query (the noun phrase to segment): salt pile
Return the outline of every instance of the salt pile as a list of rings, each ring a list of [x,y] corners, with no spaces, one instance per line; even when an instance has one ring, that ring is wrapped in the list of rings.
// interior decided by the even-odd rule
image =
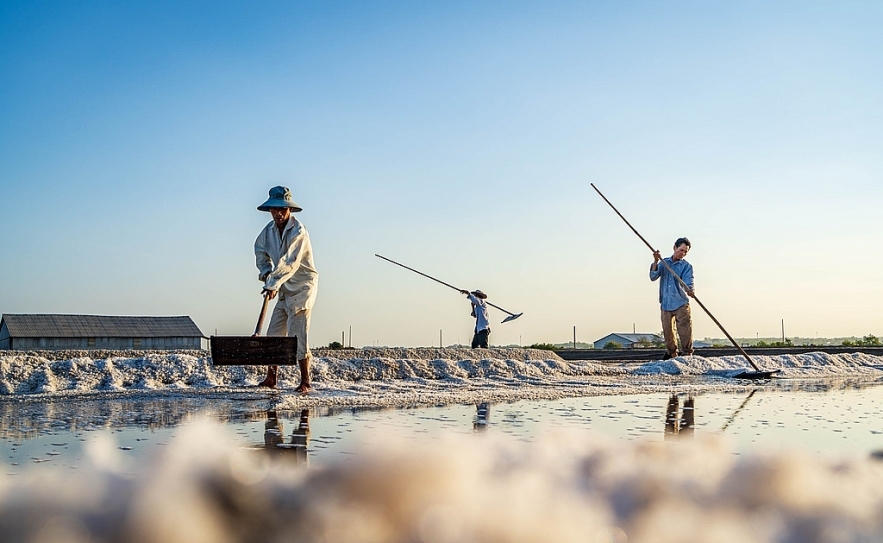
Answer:
[[[561,360],[553,352],[523,349],[365,349],[357,350],[315,350],[312,371],[314,392],[304,397],[293,392],[299,380],[296,368],[281,368],[279,391],[256,389],[266,370],[259,366],[213,366],[208,351],[129,353],[13,353],[0,355],[0,397],[48,398],[79,395],[224,394],[231,396],[260,393],[271,395],[278,408],[295,408],[318,406],[384,406],[528,399],[552,399],[568,397],[670,391],[674,388],[686,392],[736,390],[749,386],[777,386],[773,383],[744,382],[731,377],[749,368],[740,356],[707,357],[693,356],[642,364]],[[883,376],[883,357],[864,354],[828,354],[817,352],[808,354],[753,357],[763,370],[780,370],[776,382],[798,379],[860,378],[870,380]]]
[[[352,456],[318,469],[286,461],[286,457],[239,448],[213,424],[190,424],[156,457],[144,476],[127,475],[112,443],[91,442],[90,461],[75,472],[45,466],[11,477],[0,474],[0,532],[6,541],[37,541],[171,543],[287,541],[322,542],[461,542],[465,541],[666,543],[671,542],[866,542],[883,540],[883,465],[871,458],[825,459],[794,453],[734,455],[721,437],[671,442],[602,441],[592,433],[549,434],[527,444],[498,434],[450,435],[419,442],[380,436]]]

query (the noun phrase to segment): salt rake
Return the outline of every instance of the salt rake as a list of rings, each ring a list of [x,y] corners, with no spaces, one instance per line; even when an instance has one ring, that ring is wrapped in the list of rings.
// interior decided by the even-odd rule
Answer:
[[[763,371],[755,364],[747,353],[695,295],[695,293],[691,296],[726,336],[734,346],[742,355],[754,369],[756,371],[744,371],[731,377],[739,379],[768,379],[780,370]],[[589,183],[592,187],[601,197],[654,254],[657,252],[647,241],[629,222],[601,192],[593,183]],[[686,290],[690,289],[676,272],[662,259],[660,261],[666,269],[680,284]]]
[[[263,301],[254,334],[250,336],[211,336],[210,343],[212,362],[213,366],[244,365],[284,365],[288,366],[298,364],[296,336],[286,337],[275,336],[271,337],[260,336],[269,302],[269,296],[264,294]]]
[[[388,258],[378,254],[375,254],[375,256],[413,272],[451,288],[460,292],[463,290],[445,282],[414,269]],[[514,320],[523,315],[523,312],[515,314],[504,309],[490,302],[485,302],[489,305],[509,315],[500,323],[505,323]]]

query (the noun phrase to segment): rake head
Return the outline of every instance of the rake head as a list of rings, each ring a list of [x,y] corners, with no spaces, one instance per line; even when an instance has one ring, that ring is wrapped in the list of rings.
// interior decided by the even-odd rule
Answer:
[[[731,377],[738,379],[769,379],[773,378],[775,374],[781,370],[773,370],[771,371],[744,371]]]
[[[506,317],[501,323],[505,323],[516,319],[522,315],[524,314],[522,313],[524,312],[516,314],[512,314]]]

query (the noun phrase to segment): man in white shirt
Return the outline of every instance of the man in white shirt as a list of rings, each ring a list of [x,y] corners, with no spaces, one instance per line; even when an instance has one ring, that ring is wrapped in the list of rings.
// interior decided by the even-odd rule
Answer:
[[[487,295],[480,290],[476,290],[471,292],[467,290],[460,290],[462,294],[466,295],[472,304],[472,315],[476,320],[476,324],[472,344],[472,348],[488,348],[488,340],[490,331],[489,322],[488,307],[486,301]]]
[[[310,370],[310,353],[308,343],[308,334],[310,322],[310,312],[315,300],[319,276],[314,265],[310,240],[306,228],[292,214],[301,211],[301,207],[293,202],[290,190],[286,187],[278,186],[269,190],[269,199],[256,209],[270,212],[273,219],[261,232],[256,239],[254,248],[260,281],[264,282],[263,292],[270,300],[279,296],[268,326],[267,336],[294,336],[298,338],[297,355],[301,378],[297,391],[303,393],[311,391]],[[259,385],[274,388],[277,382],[278,366],[269,366],[267,376]]]

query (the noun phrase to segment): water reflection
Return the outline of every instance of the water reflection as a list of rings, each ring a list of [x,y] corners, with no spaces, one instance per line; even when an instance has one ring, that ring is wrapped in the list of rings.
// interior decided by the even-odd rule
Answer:
[[[688,396],[683,405],[682,410],[680,407],[680,400],[678,394],[672,394],[668,402],[666,409],[664,434],[665,440],[685,438],[686,437],[690,438],[694,436],[695,410],[695,400],[692,395]]]
[[[671,394],[666,407],[664,435],[666,440],[679,438],[687,436],[693,437],[695,429],[695,398],[691,395],[684,400],[683,407],[680,406],[680,397],[676,394]],[[734,422],[739,414],[746,406],[759,389],[753,389],[741,403],[726,420],[720,430],[722,434]]]
[[[476,415],[473,421],[473,430],[480,432],[486,431],[489,423],[490,405],[486,402],[482,402],[476,406]]]
[[[271,454],[284,454],[303,464],[308,463],[308,449],[310,437],[309,417],[310,413],[309,409],[303,409],[300,413],[298,424],[290,436],[290,442],[286,443],[284,437],[284,428],[283,421],[279,419],[275,410],[268,410],[265,424],[264,441],[264,447]]]
[[[740,405],[733,413],[725,422],[720,431],[722,434],[736,418],[739,413],[741,412],[751,399],[758,390],[759,389],[753,389],[750,393]]]
[[[250,401],[220,401],[210,398],[163,397],[159,398],[94,399],[71,401],[58,400],[39,402],[30,401],[18,402],[0,402],[0,439],[26,439],[53,432],[71,432],[107,429],[136,428],[151,430],[179,425],[200,416],[207,416],[224,423],[263,419],[263,410],[259,407],[266,402]]]
[[[264,445],[267,450],[272,451],[276,451],[276,446],[285,442],[282,436],[283,426],[282,421],[278,419],[276,411],[270,409],[267,413],[267,421],[265,422],[264,439]]]

